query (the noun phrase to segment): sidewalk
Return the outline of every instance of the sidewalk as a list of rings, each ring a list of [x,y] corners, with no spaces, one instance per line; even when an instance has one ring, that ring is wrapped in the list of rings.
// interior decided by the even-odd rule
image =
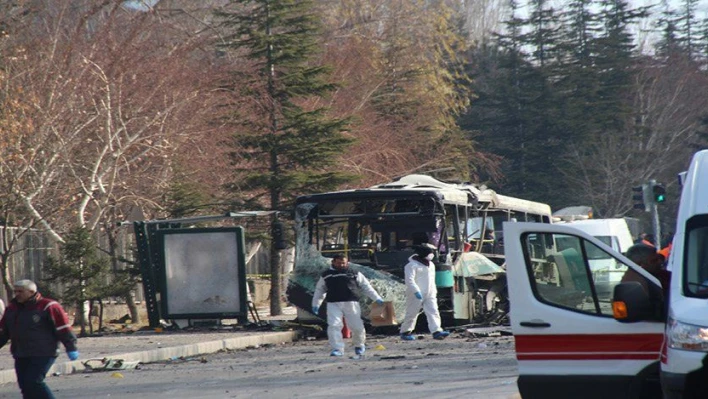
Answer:
[[[127,362],[138,361],[145,363],[167,360],[182,357],[190,357],[217,352],[226,349],[237,349],[266,344],[276,344],[295,341],[299,335],[299,331],[258,331],[239,328],[229,329],[211,330],[207,328],[183,330],[167,330],[162,332],[142,331],[125,334],[115,333],[97,337],[78,338],[79,360],[69,361],[61,346],[62,352],[48,374],[50,376],[55,373],[68,374],[85,370],[83,362],[90,359],[121,359]],[[9,351],[9,343],[0,350],[0,384],[15,383],[14,361]],[[295,318],[295,308],[285,308],[282,315],[273,317],[263,316],[263,321],[282,320],[291,320]],[[268,314],[267,309],[258,309],[261,314]]]

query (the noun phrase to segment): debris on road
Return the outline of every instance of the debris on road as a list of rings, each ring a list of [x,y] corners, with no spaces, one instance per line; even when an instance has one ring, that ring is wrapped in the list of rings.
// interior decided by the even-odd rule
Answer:
[[[106,358],[99,359],[93,358],[95,359],[89,359],[83,362],[82,362],[87,372],[94,372],[105,371],[120,370],[137,369],[140,362],[138,361],[126,361],[122,359],[118,359]]]
[[[465,329],[466,335],[471,338],[483,338],[490,337],[511,336],[512,334],[510,326],[497,326],[495,327],[485,327],[471,328]]]

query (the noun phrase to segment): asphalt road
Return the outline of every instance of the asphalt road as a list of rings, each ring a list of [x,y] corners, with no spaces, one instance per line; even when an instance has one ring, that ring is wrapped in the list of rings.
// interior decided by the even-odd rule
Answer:
[[[361,397],[452,398],[519,398],[516,386],[517,370],[513,347],[513,337],[470,338],[460,333],[455,333],[443,341],[432,340],[428,334],[414,342],[403,342],[396,336],[368,336],[366,357],[361,360],[350,360],[353,349],[348,347],[345,358],[330,358],[326,339],[304,340],[292,343],[217,353],[208,356],[142,365],[136,370],[98,372],[51,377],[46,380],[58,398],[300,398],[357,398]],[[0,385],[0,398],[20,398],[18,387],[13,384]]]

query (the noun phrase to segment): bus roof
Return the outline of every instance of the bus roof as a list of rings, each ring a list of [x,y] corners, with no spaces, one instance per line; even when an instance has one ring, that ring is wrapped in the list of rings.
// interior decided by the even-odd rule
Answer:
[[[496,208],[521,212],[526,212],[535,214],[552,216],[551,208],[548,204],[512,197],[497,194],[498,203],[491,205],[490,208]]]
[[[438,180],[430,176],[418,174],[411,174],[399,178],[391,182],[373,186],[365,189],[348,190],[302,196],[297,198],[296,204],[332,200],[352,200],[372,198],[409,197],[413,198],[423,196],[434,197],[447,203],[468,204],[473,204],[478,208],[487,210],[500,209],[546,215],[551,215],[551,209],[549,205],[541,203],[497,194],[495,191],[484,187],[482,188],[470,183],[449,183]]]
[[[434,187],[466,191],[475,196],[479,205],[483,209],[501,209],[545,215],[551,215],[551,209],[548,204],[497,194],[494,190],[484,187],[481,188],[471,183],[448,183],[440,181],[430,176],[414,174],[402,177],[396,181],[380,186],[390,186],[398,184],[407,184],[419,187]]]

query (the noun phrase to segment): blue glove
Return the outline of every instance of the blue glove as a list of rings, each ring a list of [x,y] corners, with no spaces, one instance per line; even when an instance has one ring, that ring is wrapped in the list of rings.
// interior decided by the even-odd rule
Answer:
[[[312,309],[313,314],[318,315],[319,310],[319,306],[313,306]]]
[[[421,293],[420,292],[416,292],[415,295],[416,298],[420,300],[424,299],[423,298]]]
[[[381,299],[377,299],[375,302],[379,305],[383,305],[384,303],[385,302]]]
[[[67,355],[69,359],[73,361],[78,359],[79,357],[79,352],[77,351],[67,351]]]

